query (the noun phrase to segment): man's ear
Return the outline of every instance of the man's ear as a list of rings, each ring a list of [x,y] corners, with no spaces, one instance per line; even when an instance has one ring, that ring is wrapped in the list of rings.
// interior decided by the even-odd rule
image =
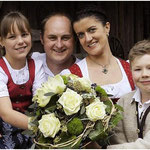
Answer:
[[[43,36],[41,32],[40,35],[40,39],[42,46],[44,44],[43,40]]]

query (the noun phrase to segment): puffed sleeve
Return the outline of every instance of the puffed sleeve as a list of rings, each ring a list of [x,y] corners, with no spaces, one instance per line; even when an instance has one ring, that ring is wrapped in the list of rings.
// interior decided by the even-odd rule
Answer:
[[[0,97],[10,96],[9,95],[8,88],[7,87],[8,77],[7,76],[1,67],[0,68]]]

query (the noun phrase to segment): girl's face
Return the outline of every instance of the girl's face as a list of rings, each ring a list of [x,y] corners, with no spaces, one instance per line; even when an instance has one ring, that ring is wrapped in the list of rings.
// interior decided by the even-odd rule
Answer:
[[[140,89],[143,94],[145,93],[149,93],[150,95],[150,54],[144,54],[146,55],[136,57],[131,64],[132,67],[132,71],[133,79],[137,87],[140,88]]]
[[[108,40],[107,34],[108,36],[110,29],[110,25],[108,21],[105,26],[98,20],[94,17],[87,17],[85,18],[78,20],[80,21],[75,22],[73,26],[76,33],[79,39],[80,43],[85,51],[90,55],[98,55],[102,53],[105,49],[109,47]]]
[[[19,59],[24,60],[29,52],[31,48],[32,44],[31,39],[31,35],[25,27],[25,32],[23,33],[20,32],[15,22],[14,27],[13,31],[11,28],[11,33],[8,33],[6,37],[2,40],[2,44],[5,48],[6,53],[5,57],[9,60],[12,61],[10,60],[15,60]]]

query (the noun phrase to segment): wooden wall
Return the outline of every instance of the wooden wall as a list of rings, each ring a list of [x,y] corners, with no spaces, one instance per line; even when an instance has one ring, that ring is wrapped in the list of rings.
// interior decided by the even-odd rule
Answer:
[[[0,4],[0,18],[5,13],[8,11],[13,10],[18,10],[25,14],[26,16],[29,20],[32,28],[38,31],[39,31],[40,27],[40,23],[43,18],[52,11],[54,10],[58,10],[59,9],[64,10],[72,15],[73,15],[76,10],[80,5],[84,5],[88,3],[95,3],[99,6],[103,6],[109,18],[111,25],[111,27],[110,42],[113,54],[117,56],[122,58],[127,59],[127,56],[130,49],[137,41],[149,38],[150,34],[150,2],[148,1],[93,1],[95,2],[89,1],[1,1]],[[77,53],[81,53],[80,49],[79,51],[78,49]],[[39,42],[41,41],[36,41]]]

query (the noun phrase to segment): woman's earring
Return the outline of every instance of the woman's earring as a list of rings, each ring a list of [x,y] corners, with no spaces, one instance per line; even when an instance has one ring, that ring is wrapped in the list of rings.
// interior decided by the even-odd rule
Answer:
[[[109,33],[107,33],[107,37],[109,37]]]

